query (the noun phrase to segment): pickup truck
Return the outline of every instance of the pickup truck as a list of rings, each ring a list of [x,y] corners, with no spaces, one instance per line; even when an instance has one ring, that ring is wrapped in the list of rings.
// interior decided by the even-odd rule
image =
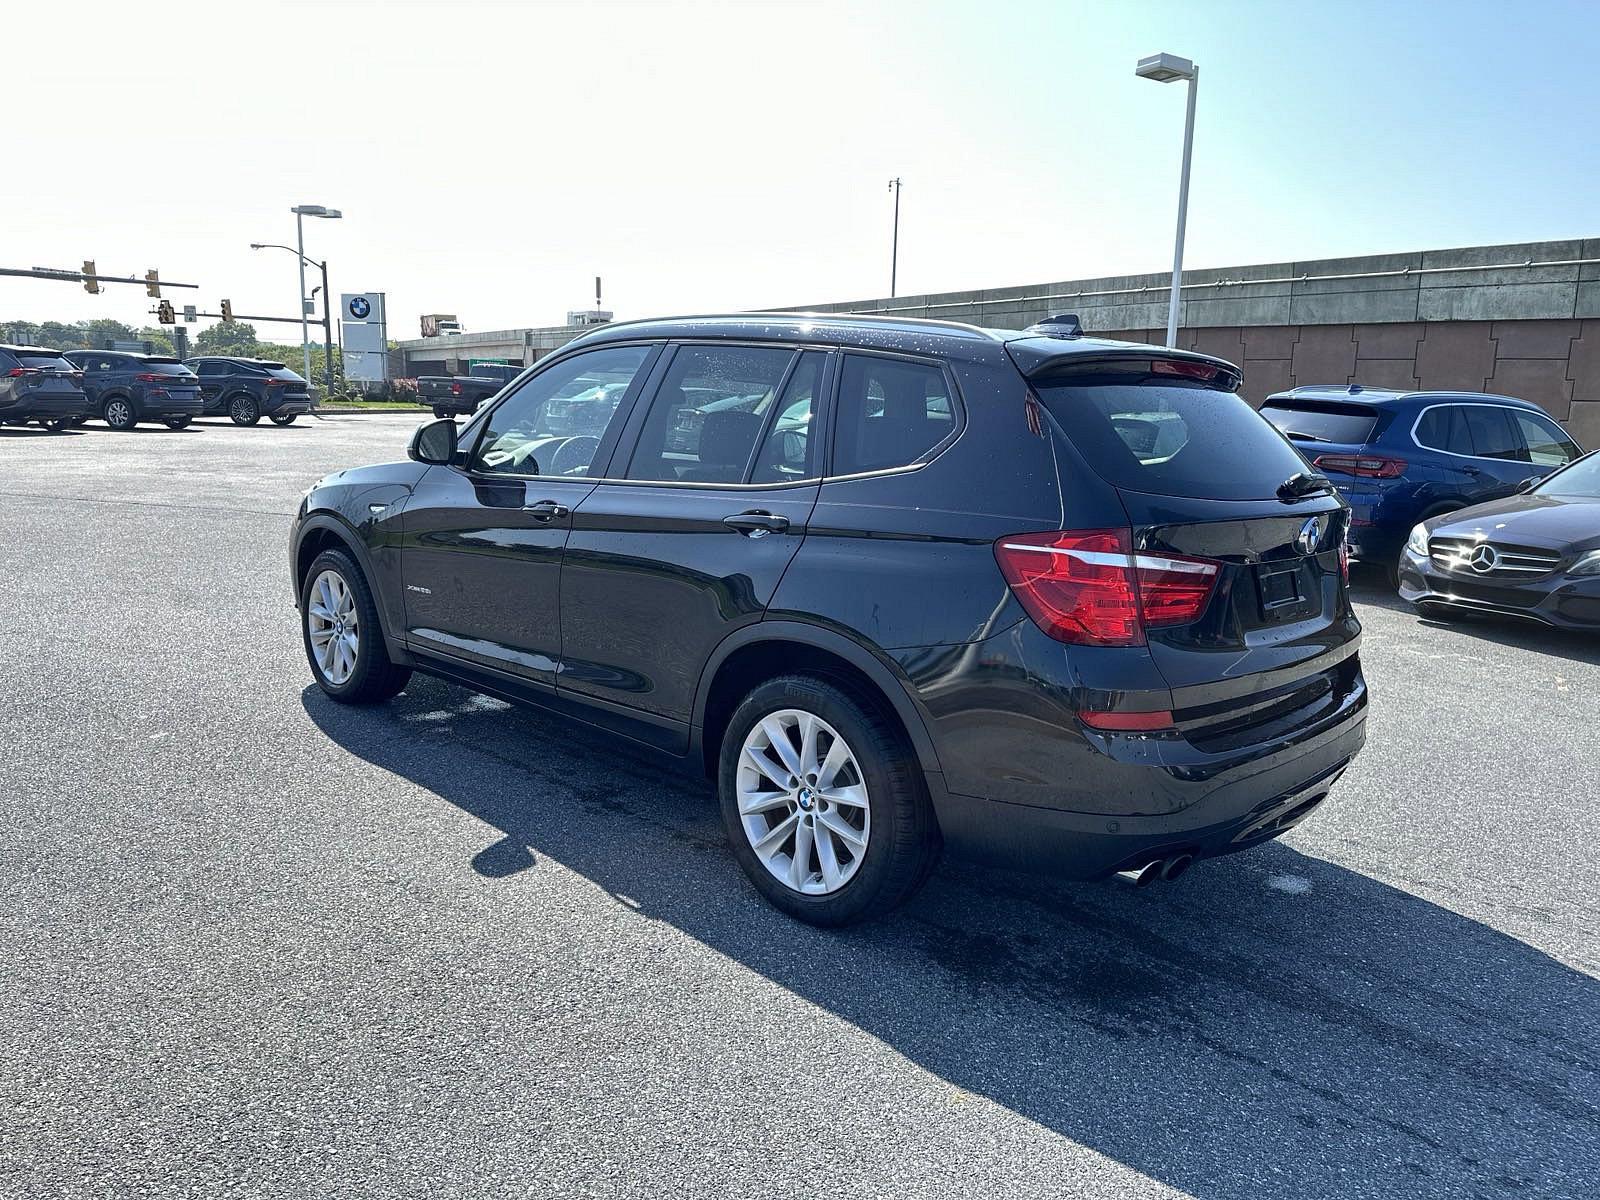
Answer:
[[[417,379],[418,403],[431,408],[436,418],[473,413],[482,401],[496,394],[508,383],[522,373],[525,367],[517,365],[479,364],[469,375],[449,376],[422,376]]]

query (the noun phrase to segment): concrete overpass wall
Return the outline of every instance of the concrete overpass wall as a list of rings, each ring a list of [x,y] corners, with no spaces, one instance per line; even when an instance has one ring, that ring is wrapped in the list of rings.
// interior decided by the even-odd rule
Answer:
[[[411,339],[398,342],[396,352],[401,358],[404,375],[465,373],[470,359],[499,359],[529,365],[593,327],[559,326],[476,332],[428,338]]]
[[[1312,383],[1343,383],[1500,392],[1532,399],[1565,424],[1586,448],[1600,447],[1600,239],[1571,240],[1186,271],[1181,299],[1179,344],[1235,361],[1245,369],[1244,392],[1255,404],[1281,388]],[[1052,313],[1076,312],[1091,333],[1137,341],[1164,341],[1170,275],[1156,274],[803,306],[804,310],[932,317],[1000,328],[1023,328]]]

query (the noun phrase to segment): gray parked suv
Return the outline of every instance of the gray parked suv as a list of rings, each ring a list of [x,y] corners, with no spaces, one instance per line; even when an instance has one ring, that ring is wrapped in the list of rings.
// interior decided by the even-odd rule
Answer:
[[[25,424],[32,419],[53,430],[59,430],[69,423],[81,423],[91,412],[81,384],[81,376],[74,365],[58,351],[39,347],[0,345],[0,424]]]

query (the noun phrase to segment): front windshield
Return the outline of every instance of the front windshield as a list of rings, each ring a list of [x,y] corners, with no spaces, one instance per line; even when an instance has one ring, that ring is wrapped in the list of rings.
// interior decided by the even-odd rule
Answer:
[[[1600,452],[1591,453],[1532,489],[1533,494],[1544,495],[1600,498]]]

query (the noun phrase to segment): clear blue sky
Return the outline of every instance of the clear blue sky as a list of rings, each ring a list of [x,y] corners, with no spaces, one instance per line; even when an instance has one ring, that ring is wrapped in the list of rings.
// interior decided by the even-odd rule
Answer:
[[[294,260],[246,244],[292,239],[291,203],[340,206],[347,219],[308,226],[308,250],[331,259],[335,290],[388,290],[396,334],[410,335],[419,311],[457,311],[471,329],[551,323],[591,301],[593,275],[605,275],[608,305],[624,316],[872,297],[887,291],[891,175],[903,176],[902,294],[1159,270],[1169,264],[1184,88],[1135,79],[1134,60],[1159,49],[1194,58],[1202,67],[1188,262],[1194,267],[1599,234],[1600,144],[1591,64],[1600,59],[1600,6],[1592,3],[987,3],[505,4],[89,4],[63,0],[8,13],[8,158],[50,166],[0,174],[0,265],[72,266],[92,255],[103,269],[201,281],[203,308],[228,294],[240,311],[293,312]],[[0,282],[0,317],[147,319],[142,291],[89,297],[70,285]]]

